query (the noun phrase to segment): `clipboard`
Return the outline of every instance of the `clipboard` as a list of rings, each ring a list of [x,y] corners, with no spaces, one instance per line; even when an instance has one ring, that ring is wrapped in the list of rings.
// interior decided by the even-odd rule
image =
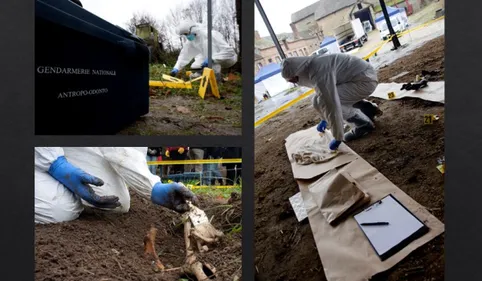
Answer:
[[[430,229],[412,213],[392,195],[390,194],[369,206],[364,210],[353,216],[359,227],[381,260],[384,261],[391,257],[412,242],[426,234]],[[389,223],[385,225],[361,225],[364,223],[372,223],[375,222]]]

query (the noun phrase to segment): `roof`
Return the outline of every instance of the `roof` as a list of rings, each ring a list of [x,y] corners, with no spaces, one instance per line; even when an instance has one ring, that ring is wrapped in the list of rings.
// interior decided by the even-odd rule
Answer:
[[[337,41],[335,37],[329,36],[328,36],[324,38],[322,43],[320,44],[320,48],[321,48],[330,44]]]
[[[390,17],[404,10],[403,8],[396,8],[388,6],[387,5],[387,10],[389,17]],[[378,16],[376,16],[375,22],[377,22],[381,21],[385,19],[384,16],[383,12],[380,12]]]
[[[314,14],[314,12],[320,3],[320,1],[316,1],[316,2],[296,12],[291,15],[291,22],[294,23],[302,20]]]
[[[259,71],[255,77],[255,84],[260,82],[273,76],[281,72],[281,68],[280,64],[276,63],[271,63],[264,66],[263,66]]]
[[[337,1],[329,0],[320,0],[317,8],[315,12],[315,20],[318,20],[336,12],[352,5],[353,5],[359,1],[357,0],[335,0]]]
[[[299,40],[316,38],[316,36],[315,35],[311,35],[309,30],[305,30],[307,31],[301,31],[298,33],[300,38],[296,39],[295,38],[293,33],[285,33],[277,34],[278,41],[280,42],[285,39],[289,42],[293,42]],[[269,48],[275,46],[274,42],[270,36],[265,36],[260,39],[256,40],[255,41],[255,45],[257,48],[264,49]]]

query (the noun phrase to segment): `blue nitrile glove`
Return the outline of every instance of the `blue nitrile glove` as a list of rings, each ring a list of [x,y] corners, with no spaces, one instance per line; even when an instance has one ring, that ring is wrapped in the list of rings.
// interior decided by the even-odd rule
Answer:
[[[335,140],[335,139],[331,141],[329,145],[330,150],[334,150],[333,151],[337,150],[341,143],[341,141]]]
[[[112,209],[120,206],[119,198],[116,196],[98,196],[90,185],[101,186],[105,183],[100,179],[89,174],[69,163],[63,155],[53,162],[49,169],[48,173],[72,192],[87,202],[98,208],[107,208]]]
[[[178,74],[179,70],[177,68],[173,68],[170,73],[171,76],[176,76]]]
[[[320,132],[324,132],[326,130],[327,126],[327,121],[323,120],[318,124],[317,129]]]
[[[186,200],[191,201],[194,205],[198,205],[198,200],[196,196],[189,189],[183,185],[178,183],[168,183],[166,184],[159,182],[154,185],[152,190],[151,197],[151,201],[155,204],[160,205],[167,208],[175,211],[179,213],[183,213],[190,210]]]
[[[207,67],[209,65],[208,60],[207,58],[202,64],[201,67]]]

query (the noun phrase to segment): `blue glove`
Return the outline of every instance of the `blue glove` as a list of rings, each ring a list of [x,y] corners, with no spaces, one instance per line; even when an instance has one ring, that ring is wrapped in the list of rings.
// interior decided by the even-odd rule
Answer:
[[[120,206],[119,198],[116,196],[99,196],[95,193],[90,184],[97,186],[101,186],[105,183],[100,179],[89,174],[69,163],[63,155],[53,162],[49,169],[48,173],[72,192],[87,202],[98,208],[107,208],[112,209]]]
[[[170,73],[171,76],[176,76],[178,74],[179,70],[177,68],[173,68]]]
[[[324,120],[323,120],[318,124],[317,129],[320,132],[324,132],[326,130],[327,126],[327,122]]]
[[[151,201],[155,204],[160,205],[167,208],[175,211],[179,213],[183,213],[190,210],[186,200],[190,200],[194,205],[198,205],[198,199],[188,188],[181,184],[177,183],[170,183],[166,184],[159,182],[154,185],[152,190],[151,197]]]
[[[208,60],[207,58],[202,64],[201,67],[207,67],[209,65]]]
[[[333,140],[332,140],[329,145],[330,150],[334,150],[333,151],[337,150],[341,143],[341,141]]]

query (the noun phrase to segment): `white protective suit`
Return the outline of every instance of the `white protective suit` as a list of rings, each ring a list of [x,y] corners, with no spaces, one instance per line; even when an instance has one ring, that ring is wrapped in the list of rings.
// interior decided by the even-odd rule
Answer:
[[[188,33],[196,34],[195,40],[191,41],[184,38],[184,44],[174,68],[181,70],[194,58],[195,60],[191,66],[192,69],[202,69],[201,65],[208,57],[208,44],[207,27],[203,25],[195,23],[191,21],[182,22],[177,33],[181,34]],[[237,61],[237,55],[235,51],[224,39],[221,33],[215,30],[212,30],[212,51],[213,69],[217,73],[221,72],[221,68],[228,68],[233,66]]]
[[[334,138],[341,141],[344,139],[344,120],[350,123],[348,120],[356,117],[374,126],[371,120],[360,109],[352,107],[354,104],[366,98],[372,94],[376,88],[378,83],[377,73],[373,67],[367,62],[357,57],[345,54],[328,54],[328,55],[313,57],[291,57],[284,60],[282,64],[282,76],[286,79],[290,79],[296,76],[299,78],[297,84],[307,87],[314,88],[316,92],[313,98],[313,106],[328,123],[332,130]]]
[[[58,157],[63,156],[73,165],[104,181],[104,186],[91,186],[99,196],[118,196],[121,206],[108,211],[124,213],[128,212],[130,207],[130,196],[128,186],[144,198],[150,199],[153,186],[160,181],[160,178],[149,171],[146,159],[147,148],[127,147],[41,147],[35,149],[35,223],[54,223],[75,220],[83,210],[83,205],[92,206],[76,196],[48,173],[50,166]]]

